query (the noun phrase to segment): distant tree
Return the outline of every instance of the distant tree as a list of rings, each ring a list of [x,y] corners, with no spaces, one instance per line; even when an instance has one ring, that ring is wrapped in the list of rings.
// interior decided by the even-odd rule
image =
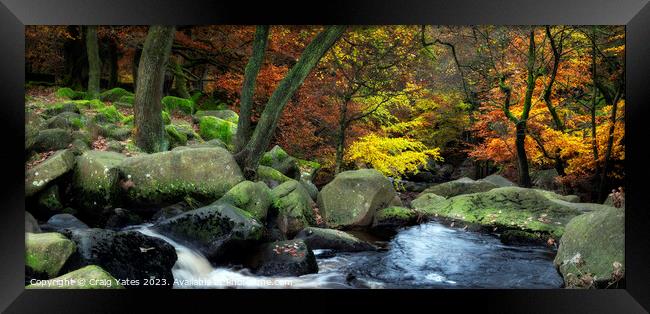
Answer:
[[[101,68],[101,60],[99,54],[99,48],[97,36],[97,26],[87,26],[86,31],[86,44],[88,59],[89,68],[88,79],[88,92],[87,97],[91,99],[95,99],[99,97],[100,88]]]
[[[136,145],[148,153],[158,152],[164,150],[166,146],[164,142],[161,99],[163,90],[164,77],[166,68],[170,53],[175,31],[175,26],[162,26],[156,25],[150,27],[146,38],[138,68],[137,82],[134,102],[135,134]]]

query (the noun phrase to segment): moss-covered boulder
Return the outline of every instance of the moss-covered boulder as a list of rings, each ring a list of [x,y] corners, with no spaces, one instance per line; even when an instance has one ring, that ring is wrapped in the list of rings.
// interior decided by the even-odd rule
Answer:
[[[359,239],[351,234],[338,230],[313,227],[307,227],[299,232],[295,237],[295,239],[301,239],[312,249],[325,249],[332,250],[336,252],[353,252],[373,250],[377,248],[369,243]]]
[[[258,167],[257,174],[258,180],[263,181],[269,186],[274,187],[282,183],[292,180],[294,180],[286,176],[277,170],[273,168],[266,166],[261,165]]]
[[[495,226],[498,230],[517,229],[533,233],[542,233],[557,239],[561,237],[564,231],[564,226],[574,217],[582,213],[579,210],[554,202],[538,190],[515,187],[503,187],[484,192],[460,195],[444,200],[435,200],[430,203],[417,203],[415,209],[420,213],[430,216],[434,216],[455,221],[460,221],[485,227],[494,230]]]
[[[559,175],[556,169],[547,169],[545,170],[540,170],[532,172],[530,175],[533,186],[545,190],[554,190],[560,186],[556,180]]]
[[[334,228],[366,227],[371,225],[376,211],[391,205],[402,205],[397,196],[394,188],[390,180],[374,169],[360,169],[362,170],[346,171],[338,174],[335,179],[322,188],[318,196],[318,206],[323,219],[329,227]]]
[[[313,209],[315,204],[306,189],[298,182],[294,180],[290,180],[274,188],[271,192],[273,200],[273,205],[278,211],[276,222],[279,229],[284,234],[291,237],[304,228],[311,224],[312,225],[316,224],[315,215]]]
[[[428,188],[424,190],[421,194],[429,193],[433,193],[437,195],[442,196],[447,198],[459,195],[466,194],[489,191],[500,186],[487,181],[475,180],[465,177],[459,179],[435,185]]]
[[[134,95],[133,93],[119,87],[111,89],[107,90],[106,90],[100,93],[99,98],[101,101],[106,102],[115,102],[126,96],[129,97],[133,97]]]
[[[45,124],[45,120],[39,115],[33,111],[25,111],[25,149],[29,150],[34,143],[39,132],[44,128]]]
[[[71,112],[63,112],[45,121],[45,128],[52,129],[56,128],[63,129],[68,129],[77,130],[84,126],[84,122],[81,115],[77,113]]]
[[[76,164],[74,170],[72,183],[73,193],[73,200],[83,215],[94,221],[100,218],[102,209],[116,205],[116,199],[118,195],[117,174],[113,169],[126,159],[126,156],[119,153],[103,151],[89,150],[76,158]]]
[[[297,239],[298,240],[280,241],[266,244],[262,246],[257,254],[254,258],[251,266],[256,274],[266,276],[299,276],[318,272],[318,266],[313,252],[303,240]]]
[[[162,111],[161,113],[164,126],[165,125],[167,125],[171,123],[171,118],[170,114],[166,111]]]
[[[264,226],[249,213],[226,203],[214,203],[214,204],[187,212],[155,224],[153,228],[160,233],[196,249],[203,253],[210,261],[216,264],[225,264],[236,261],[244,257],[246,249],[255,245],[262,237]]]
[[[112,106],[105,106],[104,108],[98,109],[96,114],[93,118],[94,121],[100,123],[115,123],[119,122],[124,118],[123,114],[118,111],[115,106],[111,105]]]
[[[165,128],[166,135],[168,139],[170,147],[175,148],[173,147],[183,146],[187,144],[188,137],[185,133],[181,133],[174,125],[166,125]]]
[[[28,289],[124,289],[124,287],[110,274],[97,265],[89,265],[84,267],[60,276],[48,281],[40,281],[34,284],[30,284],[24,288]]]
[[[194,112],[195,108],[194,102],[190,99],[181,98],[173,96],[166,96],[162,98],[161,102],[166,111],[170,113],[177,111],[190,115]]]
[[[26,267],[31,268],[34,272],[47,274],[48,278],[55,277],[59,272],[70,256],[75,252],[76,248],[75,243],[69,240],[60,233],[26,233],[25,258]]]
[[[238,166],[231,154],[225,149],[216,147],[208,148],[176,150],[127,158],[116,168],[123,188],[125,201],[133,206],[155,206],[163,204],[173,204],[189,196],[197,200],[210,202],[218,199],[233,187],[244,179]]]
[[[92,228],[88,229],[66,229],[61,232],[77,245],[77,253],[72,256],[66,266],[66,270],[74,270],[89,265],[96,265],[101,267],[119,280],[129,280],[139,287],[156,288],[171,288],[173,280],[172,268],[177,259],[176,251],[173,246],[161,239],[149,236],[137,231],[130,230],[117,232],[103,229]],[[144,279],[158,278],[161,285],[146,285]]]
[[[205,116],[211,116],[237,124],[239,119],[238,114],[231,110],[200,110],[195,113],[194,116],[195,121],[199,122],[201,118]]]
[[[371,228],[378,232],[391,234],[401,227],[413,225],[417,222],[418,212],[409,208],[398,206],[390,206],[376,211]]]
[[[562,195],[551,191],[539,189],[535,189],[540,193],[542,194],[546,197],[552,200],[558,200],[566,202],[576,203],[580,200],[578,196],[574,195]]]
[[[301,172],[298,163],[297,159],[289,155],[280,147],[276,145],[268,152],[264,153],[260,160],[260,165],[267,166],[273,168],[277,170],[286,176],[295,180],[299,180],[301,176]]]
[[[445,200],[446,198],[435,194],[433,193],[422,193],[416,198],[412,200],[410,204],[412,208],[421,208],[436,202]]]
[[[110,123],[105,124],[101,124],[97,125],[98,130],[100,135],[106,138],[113,139],[119,141],[123,141],[127,139],[131,136],[133,129],[129,126],[121,126]]]
[[[575,217],[567,224],[564,234],[560,240],[559,247],[554,263],[564,278],[566,287],[589,287],[592,282],[597,287],[604,287],[619,280],[624,277],[625,269],[625,210],[610,207],[605,209],[598,210]]]
[[[25,196],[28,197],[32,196],[44,189],[49,183],[73,169],[75,163],[74,154],[69,150],[62,150],[57,152],[46,160],[30,169],[27,170],[25,174]]]
[[[254,218],[260,221],[264,222],[267,216],[268,210],[272,203],[271,190],[262,182],[242,181],[229,190],[218,202],[224,202],[246,211],[253,215]]]
[[[204,140],[219,139],[227,145],[231,145],[232,144],[237,131],[237,124],[218,118],[211,116],[204,116],[200,118],[199,125],[199,133]]]
[[[54,129],[47,129],[39,131],[38,135],[34,139],[30,149],[36,152],[45,152],[49,151],[65,149],[74,141],[73,134],[70,130],[56,128]]]
[[[52,117],[64,112],[68,112],[81,113],[80,109],[77,103],[73,102],[66,102],[64,103],[57,103],[47,106],[43,112],[44,116],[48,117]]]
[[[59,88],[55,93],[56,97],[66,98],[72,100],[84,99],[85,93],[83,92],[74,91],[74,90],[68,87],[62,87],[64,88]]]

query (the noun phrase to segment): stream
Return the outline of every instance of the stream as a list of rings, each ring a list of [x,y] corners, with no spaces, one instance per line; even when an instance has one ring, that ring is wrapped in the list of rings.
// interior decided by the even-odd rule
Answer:
[[[326,250],[314,250],[319,268],[318,273],[294,277],[268,277],[256,276],[246,269],[235,269],[220,267],[213,267],[207,259],[199,253],[151,230],[148,226],[141,226],[136,229],[146,235],[163,239],[175,247],[178,259],[172,270],[175,281],[174,288],[397,288],[560,288],[563,282],[552,263],[555,252],[543,246],[529,245],[505,245],[496,237],[492,235],[450,228],[435,221],[403,229],[389,242],[387,250],[332,254]]]

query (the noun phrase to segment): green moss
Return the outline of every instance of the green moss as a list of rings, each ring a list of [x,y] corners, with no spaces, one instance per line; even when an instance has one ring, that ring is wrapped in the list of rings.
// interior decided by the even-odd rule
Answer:
[[[228,121],[224,120],[211,116],[204,116],[200,118],[199,125],[199,132],[202,138],[206,140],[218,139],[228,145],[232,144],[234,136],[237,130],[237,125]]]
[[[126,115],[128,116],[123,116],[125,117],[121,120],[121,124],[122,123],[126,125],[133,125],[134,121],[134,115]]]
[[[116,108],[115,106],[111,105],[112,106],[107,106],[99,109],[98,108],[97,113],[93,119],[95,122],[110,123],[116,123],[122,120],[124,117]]]
[[[118,100],[118,102],[125,103],[133,105],[134,103],[134,95],[122,95]]]
[[[277,170],[267,166],[260,165],[258,168],[257,173],[259,181],[260,180],[272,180],[281,183],[294,179],[292,179],[286,176]]]
[[[227,192],[218,202],[225,202],[242,209],[253,215],[253,217],[261,221],[265,220],[269,206],[271,205],[271,190],[262,182],[242,181]]]
[[[25,265],[38,272],[46,273],[50,277],[56,276],[67,260],[76,250],[76,245],[61,234],[57,233],[37,233],[39,234],[26,233]]]
[[[170,143],[172,147],[178,146],[182,146],[187,144],[187,135],[178,131],[175,125],[165,125],[165,130],[167,134],[170,138]]]
[[[186,114],[192,114],[194,111],[194,103],[192,100],[171,96],[166,96],[162,98],[161,102],[164,108],[169,112],[174,112],[174,110],[178,110]]]
[[[73,100],[76,100],[81,99],[84,97],[84,93],[75,91],[70,88],[66,87],[62,88],[59,88],[55,93],[57,97],[66,98]]]
[[[125,96],[129,96],[133,97],[133,93],[130,92],[122,88],[117,87],[109,90],[107,90],[101,93],[99,99],[102,101],[114,102],[119,100],[121,97]]]
[[[77,129],[83,128],[85,124],[84,120],[80,117],[75,117],[70,120],[71,125],[75,127]]]
[[[408,208],[396,206],[393,206],[378,210],[375,217],[379,220],[395,219],[402,220],[408,220],[413,219],[417,217],[417,212]]]
[[[163,122],[166,126],[167,125],[171,123],[171,119],[170,114],[166,111],[162,111],[162,116]]]

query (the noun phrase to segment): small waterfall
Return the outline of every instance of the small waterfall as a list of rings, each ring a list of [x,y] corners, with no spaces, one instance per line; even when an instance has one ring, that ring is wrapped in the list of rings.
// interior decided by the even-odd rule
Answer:
[[[315,288],[538,288],[559,288],[563,282],[552,263],[554,253],[546,247],[521,245],[515,246],[502,244],[499,239],[491,235],[450,228],[434,222],[424,224],[403,229],[391,240],[387,251],[374,251],[327,254],[327,250],[314,250],[319,268],[318,273],[294,277],[271,277],[257,276],[247,269],[235,269],[224,267],[215,267],[199,252],[176,242],[152,230],[150,225],[143,225],[132,228],[146,235],[162,239],[175,247],[178,258],[172,270],[174,278],[174,288]]]

